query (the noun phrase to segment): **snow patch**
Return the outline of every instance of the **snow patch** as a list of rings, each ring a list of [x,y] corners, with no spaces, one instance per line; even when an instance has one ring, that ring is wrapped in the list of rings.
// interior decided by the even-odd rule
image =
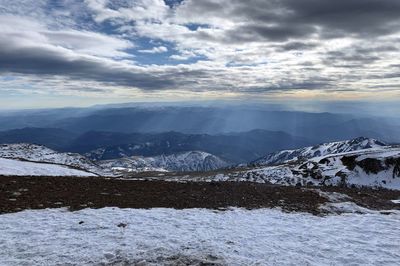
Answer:
[[[199,265],[201,261],[221,265],[396,265],[400,260],[400,229],[398,225],[400,214],[386,215],[368,213],[364,215],[350,214],[319,217],[303,213],[284,213],[278,210],[264,209],[253,210],[235,209],[223,212],[203,209],[176,210],[172,209],[130,209],[105,208],[101,209],[87,209],[75,212],[69,212],[64,209],[30,210],[17,213],[0,215],[0,222],[2,229],[0,236],[0,260],[3,265],[167,265],[178,265],[181,261]]]
[[[95,174],[71,168],[64,166],[54,164],[40,163],[24,161],[15,160],[0,158],[0,175],[7,176],[7,175],[18,176],[83,176],[96,176]]]

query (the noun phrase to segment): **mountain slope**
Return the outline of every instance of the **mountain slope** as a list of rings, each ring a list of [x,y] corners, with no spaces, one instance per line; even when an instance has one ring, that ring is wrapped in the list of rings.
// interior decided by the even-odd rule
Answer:
[[[0,158],[0,175],[21,176],[95,176],[95,174],[88,172],[76,169],[62,165],[46,163],[42,163],[26,161],[22,161],[14,159],[8,159]]]
[[[326,143],[294,150],[284,150],[269,154],[252,162],[251,164],[256,166],[273,165],[284,163],[293,160],[303,159],[307,159],[315,157],[352,151],[367,149],[372,148],[377,148],[386,146],[388,145],[384,143],[375,139],[367,138],[363,137],[359,137],[351,140],[342,141]]]
[[[112,160],[100,161],[99,162],[104,168],[113,169],[117,172],[131,172],[154,171],[210,171],[228,166],[228,163],[214,155],[204,152],[196,151],[167,155],[162,155],[151,157],[137,157],[139,156],[121,158]]]
[[[101,168],[100,166],[81,155],[72,153],[60,153],[41,145],[22,143],[18,144],[0,144],[0,158],[20,160],[42,163],[54,164],[66,166],[77,169],[101,175],[107,175],[108,173],[106,170]]]
[[[400,189],[400,147],[382,147],[336,154],[312,158],[305,162],[299,162],[291,164],[286,164],[252,170],[246,173],[249,179],[278,184],[291,185],[322,185],[327,186],[331,185],[340,186],[352,186],[350,185],[363,186],[382,187],[394,189]]]

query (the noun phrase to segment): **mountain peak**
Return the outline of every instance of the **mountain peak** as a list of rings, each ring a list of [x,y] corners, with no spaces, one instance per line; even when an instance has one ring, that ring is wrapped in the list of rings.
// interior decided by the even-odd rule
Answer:
[[[283,163],[289,161],[303,159],[307,159],[331,154],[335,154],[352,151],[367,149],[378,148],[382,147],[387,146],[387,144],[378,140],[372,138],[362,137],[357,137],[357,138],[349,140],[333,142],[319,144],[314,146],[306,147],[300,149],[290,150],[284,150],[268,154],[267,155],[256,160],[251,163],[253,165],[263,166],[264,165],[274,165]]]

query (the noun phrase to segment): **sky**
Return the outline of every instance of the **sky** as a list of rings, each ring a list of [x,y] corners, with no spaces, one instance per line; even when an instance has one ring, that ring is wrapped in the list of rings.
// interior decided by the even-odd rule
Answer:
[[[383,102],[400,100],[400,1],[392,0],[182,0],[0,0],[0,108],[24,108],[78,106],[135,101],[198,101],[220,100],[281,102],[290,101],[350,101]]]

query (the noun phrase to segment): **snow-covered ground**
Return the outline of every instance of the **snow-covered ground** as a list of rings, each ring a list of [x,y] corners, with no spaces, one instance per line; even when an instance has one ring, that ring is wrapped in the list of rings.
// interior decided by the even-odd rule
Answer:
[[[69,166],[71,167],[105,176],[110,176],[112,172],[102,168],[98,165],[87,158],[79,154],[75,153],[64,153],[58,152],[41,145],[25,143],[19,143],[17,144],[0,144],[0,158],[11,159],[19,159],[34,162],[45,163],[49,163]]]
[[[226,211],[217,211],[201,209],[176,210],[172,209],[129,209],[106,208],[102,209],[87,209],[76,212],[69,212],[64,209],[30,210],[17,213],[0,215],[0,260],[2,265],[185,265],[198,265],[202,262],[211,262],[223,265],[400,265],[400,214],[384,215],[378,213],[334,215],[319,217],[302,213],[284,213],[275,209],[262,209],[254,210],[234,209]]]
[[[23,161],[8,159],[0,158],[0,175],[30,176],[95,176],[95,174],[75,169],[60,165],[46,163],[42,163]]]

